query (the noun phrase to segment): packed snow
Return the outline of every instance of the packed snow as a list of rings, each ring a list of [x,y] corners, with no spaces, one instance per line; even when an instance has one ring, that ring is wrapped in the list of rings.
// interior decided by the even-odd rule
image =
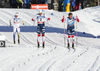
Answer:
[[[80,20],[80,23],[77,23],[76,21],[75,25],[76,27],[76,22],[77,24],[77,29],[75,28],[78,32],[78,39],[76,43],[76,36],[75,39],[75,44],[76,48],[75,53],[73,49],[70,50],[70,51],[65,47],[64,46],[64,25],[61,21],[61,20],[64,14],[67,18],[67,14],[69,13],[63,12],[59,12],[51,10],[44,10],[44,14],[45,12],[47,16],[51,18],[51,20],[50,21],[46,21],[46,37],[45,35],[46,41],[46,45],[44,50],[42,47],[38,49],[36,46],[37,46],[37,36],[36,29],[37,23],[32,22],[31,19],[38,12],[37,10],[23,9],[0,9],[0,35],[2,35],[6,36],[6,47],[4,48],[0,48],[0,71],[100,71],[100,38],[93,38],[96,36],[100,36],[100,30],[99,32],[100,24],[100,7],[98,6],[99,7],[94,7],[88,8],[74,12],[73,11],[74,16],[78,16]],[[17,12],[19,12],[19,14],[25,21],[25,25],[21,24],[21,43],[20,45],[16,44],[14,46],[13,41],[13,32],[12,27],[9,26],[9,22],[10,18]],[[18,38],[16,33],[16,43]],[[67,34],[66,35],[66,44],[67,42]],[[51,13],[54,13],[54,15],[51,15]],[[65,32],[67,33],[67,31]],[[41,39],[42,41],[42,38]],[[67,47],[67,44],[66,45]]]

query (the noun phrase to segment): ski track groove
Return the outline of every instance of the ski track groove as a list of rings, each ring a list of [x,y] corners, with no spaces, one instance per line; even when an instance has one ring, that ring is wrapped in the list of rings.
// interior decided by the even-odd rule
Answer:
[[[42,68],[46,66],[45,65],[51,61],[51,63],[53,59],[54,60],[52,64],[50,64],[50,65],[47,69],[46,71],[47,71],[49,67],[55,63],[57,59],[56,58],[57,57],[58,57],[57,55],[56,57],[50,59],[45,62],[45,64],[44,64],[40,67],[38,71],[41,71]],[[64,52],[64,54],[65,54],[65,53]],[[59,57],[59,58],[60,58],[61,57]],[[55,61],[54,59],[55,58]]]
[[[46,64],[50,62],[51,64],[49,65],[49,67],[47,67],[46,71],[49,71],[51,67],[53,66],[58,60],[61,59],[64,55],[70,55],[67,58],[71,56],[71,54],[73,54],[73,52],[70,52],[69,51],[64,53],[65,53],[59,57],[59,56],[57,56],[48,60],[47,62],[45,62],[45,64],[42,65],[39,69],[38,71],[41,71],[42,68],[45,67]],[[54,58],[56,58],[54,59]],[[54,60],[52,61],[52,60]],[[52,63],[51,62],[52,62]]]
[[[51,40],[47,37],[45,35],[46,39],[49,39],[47,40],[53,43],[54,44],[59,45],[63,46],[62,45],[55,42]]]
[[[26,38],[23,34],[20,34],[24,37],[22,38],[25,38],[27,42],[35,45],[35,43],[33,43]]]
[[[49,53],[49,51],[53,50],[53,48],[46,50],[44,48],[42,51],[40,49],[37,48],[37,50],[35,51],[35,54],[33,54],[28,57],[34,56],[34,57],[37,56],[38,54],[41,55],[41,54],[44,54],[48,52]],[[29,62],[28,63],[25,60],[24,63],[28,64]],[[40,51],[40,52],[39,51]],[[39,53],[38,53],[39,52]],[[28,58],[29,59],[29,58]],[[21,64],[21,63],[20,63]],[[19,64],[18,64],[19,65]]]
[[[62,71],[66,71],[66,69],[73,65],[73,61],[76,62],[76,60],[80,57],[77,57],[73,59],[72,62],[67,65],[66,68],[62,69]],[[75,55],[78,56],[81,54],[83,54],[81,56],[85,54],[85,53],[83,52],[88,51],[87,48],[84,48],[84,51],[81,49],[83,51],[77,54],[76,52],[76,55],[74,51],[74,54],[73,54],[69,56],[71,57],[72,55],[75,56]],[[68,60],[69,57],[68,56],[66,60]]]
[[[100,59],[100,55],[98,55],[92,66],[88,71],[92,71],[90,70],[95,67],[97,61],[100,61],[97,59]],[[98,71],[100,67],[97,67],[99,68],[95,71]]]
[[[6,26],[10,26],[9,25],[0,19],[0,23],[2,23],[6,28]],[[6,25],[4,25],[4,24],[5,24]]]

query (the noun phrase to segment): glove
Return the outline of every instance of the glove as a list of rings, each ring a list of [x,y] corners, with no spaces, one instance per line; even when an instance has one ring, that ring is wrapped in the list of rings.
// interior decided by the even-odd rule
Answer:
[[[62,20],[62,24],[64,21],[64,17]]]
[[[33,17],[31,20],[34,21]]]
[[[11,22],[11,20],[9,20],[10,26],[12,25]]]
[[[50,18],[47,19],[50,20]]]
[[[63,16],[62,23],[65,21],[65,16]]]
[[[77,17],[79,16],[76,16],[77,22],[80,22],[79,18]]]
[[[23,19],[23,24],[24,26],[25,22]]]

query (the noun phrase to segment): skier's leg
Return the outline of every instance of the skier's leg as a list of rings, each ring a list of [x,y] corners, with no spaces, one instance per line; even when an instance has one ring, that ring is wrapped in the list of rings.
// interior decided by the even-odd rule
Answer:
[[[68,50],[70,47],[70,40],[71,36],[69,34],[68,36],[68,40],[67,38],[68,42]]]
[[[71,35],[70,37],[71,33],[70,28],[67,28],[68,37],[67,40],[68,44],[67,42],[67,47],[69,50],[70,46],[70,41]]]
[[[37,42],[38,46],[39,49],[40,46],[40,34],[38,34]]]
[[[13,39],[14,45],[16,43],[15,40],[16,28],[17,27],[13,27]]]
[[[45,47],[45,25],[43,23],[42,28],[42,36],[43,48]]]
[[[74,29],[74,25],[71,30],[72,42],[72,47],[74,50],[74,31],[75,33]]]
[[[37,30],[38,35],[37,39],[38,49],[40,46],[40,35],[41,31],[40,26],[38,23]]]
[[[18,38],[18,44],[20,44],[20,27],[17,28]]]
[[[74,35],[72,35],[72,47],[74,50]]]
[[[42,38],[43,44],[43,49],[45,46],[45,34],[42,34]]]

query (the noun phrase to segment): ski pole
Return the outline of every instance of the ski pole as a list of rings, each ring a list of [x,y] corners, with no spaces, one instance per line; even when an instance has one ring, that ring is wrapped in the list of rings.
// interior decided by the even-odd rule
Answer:
[[[78,35],[77,30],[77,21],[76,24],[76,48],[77,46],[77,39]]]
[[[65,32],[65,16],[63,16],[64,22],[64,47],[66,47],[66,43]]]
[[[64,47],[66,47],[65,36],[65,21],[64,24]]]

